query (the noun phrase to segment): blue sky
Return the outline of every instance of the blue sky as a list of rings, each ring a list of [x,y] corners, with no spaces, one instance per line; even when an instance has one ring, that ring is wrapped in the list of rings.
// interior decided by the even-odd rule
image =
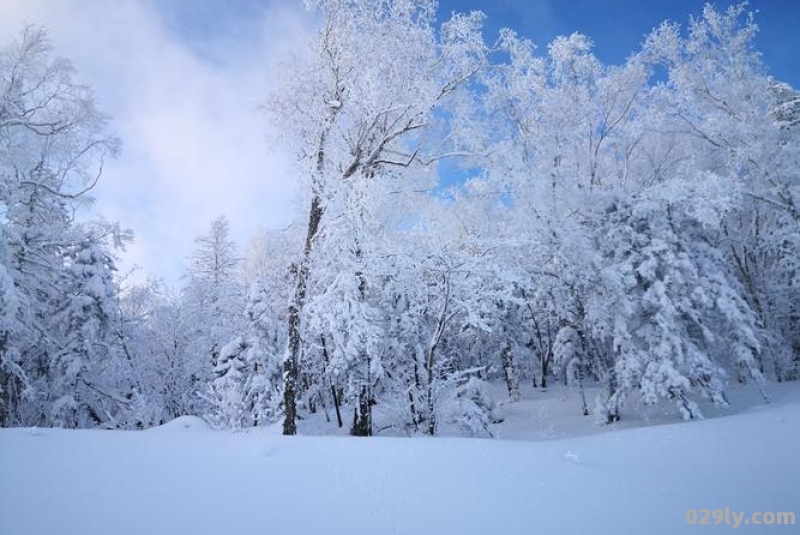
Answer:
[[[690,15],[699,15],[706,1],[700,0],[446,0],[439,0],[442,21],[453,11],[481,10],[487,15],[486,34],[488,39],[493,39],[501,28],[508,27],[531,39],[542,49],[556,36],[569,34],[576,31],[590,36],[595,43],[596,54],[605,62],[619,63],[639,47],[645,34],[665,20],[671,20],[686,25]],[[200,1],[174,0],[147,0],[164,18],[169,27],[198,49],[213,54],[209,48],[209,37],[247,33],[274,1],[266,0],[204,0]],[[762,31],[756,42],[772,74],[777,78],[800,87],[800,3],[796,0],[750,0],[748,10],[757,12],[757,22]],[[711,2],[720,9],[739,2],[724,1]]]
[[[292,155],[268,145],[271,129],[256,109],[280,73],[277,62],[291,49],[311,22],[300,0],[0,0],[0,43],[7,43],[27,21],[47,26],[58,53],[72,60],[79,72],[78,79],[93,86],[102,109],[113,117],[113,126],[124,142],[122,157],[106,167],[104,179],[94,193],[97,200],[94,212],[134,230],[138,241],[121,257],[123,270],[139,265],[138,279],[151,272],[176,284],[193,249],[193,238],[205,231],[215,217],[223,213],[229,217],[235,238],[242,244],[259,228],[285,226],[297,205]],[[553,37],[578,31],[593,38],[596,53],[604,62],[619,63],[638,48],[645,34],[666,18],[685,24],[690,14],[700,14],[704,2],[683,0],[481,0],[467,1],[441,0],[441,19],[453,12],[480,9],[487,14],[486,36],[492,41],[501,27],[509,27],[532,40],[544,51]],[[771,75],[800,88],[800,2],[793,0],[752,0],[748,8],[758,11],[757,22],[762,30],[756,42]],[[722,9],[731,3],[716,2]]]
[[[588,35],[594,41],[596,54],[605,62],[619,63],[639,47],[645,35],[664,20],[671,20],[686,25],[690,15],[699,15],[702,11],[705,0],[444,0],[439,0],[441,20],[454,11],[482,10],[487,16],[486,39],[493,39],[501,28],[508,27],[531,39],[542,49],[556,36],[569,34],[576,31]],[[209,37],[234,34],[247,34],[270,5],[278,3],[270,0],[198,0],[147,0],[162,16],[171,29],[180,34],[197,48],[213,56],[213,50],[209,49]],[[774,77],[800,87],[800,3],[796,0],[749,0],[748,10],[755,12],[761,33],[757,39],[757,46],[763,52],[765,61]],[[710,2],[721,9],[740,2],[724,1]]]
[[[441,14],[478,8],[487,15],[486,36],[495,36],[500,28],[509,27],[531,40],[542,50],[556,36],[579,32],[588,36],[595,42],[595,54],[606,63],[620,63],[640,46],[645,35],[664,20],[671,20],[686,26],[690,15],[701,15],[705,1],[693,0],[522,0],[474,1],[440,0]],[[750,0],[748,10],[756,12],[756,21],[761,31],[756,42],[771,75],[800,88],[800,3],[796,0]],[[718,1],[713,3],[719,10],[740,2]]]

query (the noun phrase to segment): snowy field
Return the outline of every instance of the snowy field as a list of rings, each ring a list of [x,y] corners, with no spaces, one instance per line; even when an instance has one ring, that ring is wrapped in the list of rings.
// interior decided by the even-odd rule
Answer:
[[[523,401],[505,408],[507,419],[492,430],[499,439],[377,437],[370,440],[331,436],[281,437],[276,427],[238,433],[210,431],[201,420],[186,418],[144,432],[0,429],[0,535],[308,534],[456,533],[583,534],[774,533],[799,533],[796,526],[714,525],[687,525],[686,510],[716,508],[744,512],[747,519],[754,512],[800,511],[800,384],[770,385],[771,405],[763,405],[749,388],[731,392],[732,410],[710,413],[705,421],[682,423],[656,410],[646,419],[622,421],[622,429],[597,428],[590,417],[580,416],[576,392],[556,389],[545,394],[528,390]]]

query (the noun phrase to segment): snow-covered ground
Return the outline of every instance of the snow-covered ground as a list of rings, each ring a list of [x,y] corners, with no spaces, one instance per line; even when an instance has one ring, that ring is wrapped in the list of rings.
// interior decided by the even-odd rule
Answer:
[[[732,391],[733,410],[710,413],[708,420],[682,423],[655,410],[646,420],[629,418],[617,429],[597,428],[590,417],[581,417],[574,391],[526,392],[526,400],[505,408],[507,420],[493,429],[497,439],[375,437],[371,439],[327,436],[281,437],[276,427],[237,433],[211,431],[201,420],[185,418],[145,432],[0,429],[0,535],[65,535],[246,534],[297,533],[320,534],[446,533],[641,534],[719,533],[734,530],[733,524],[687,525],[687,509],[726,509],[743,513],[800,511],[800,384],[770,385],[771,405],[763,405],[749,388]],[[798,533],[798,526],[742,525],[734,532],[755,533]]]

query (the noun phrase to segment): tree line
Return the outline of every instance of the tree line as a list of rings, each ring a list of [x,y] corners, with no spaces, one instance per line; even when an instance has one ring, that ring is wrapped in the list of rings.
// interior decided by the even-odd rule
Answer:
[[[0,425],[142,428],[186,414],[202,415],[219,428],[245,428],[281,421],[285,435],[303,431],[303,420],[323,419],[360,437],[382,432],[434,435],[449,429],[484,435],[499,417],[487,381],[503,381],[511,403],[519,399],[521,380],[546,389],[549,380],[568,382],[585,395],[576,410],[610,424],[623,417],[626,400],[649,405],[667,400],[685,419],[700,418],[699,398],[725,406],[730,382],[755,384],[797,379],[800,372],[800,177],[798,163],[799,93],[768,75],[753,44],[758,26],[742,4],[720,11],[708,5],[686,27],[664,22],[620,65],[604,65],[592,52],[592,40],[579,34],[556,38],[543,52],[509,29],[490,45],[484,38],[482,13],[456,14],[440,25],[436,3],[428,0],[317,0],[307,3],[321,22],[278,71],[279,85],[264,103],[271,123],[282,129],[278,147],[297,155],[297,186],[307,208],[287,229],[259,232],[240,255],[223,216],[201,238],[180,288],[174,291],[155,279],[136,285],[115,273],[114,251],[132,237],[115,223],[77,221],[74,215],[119,145],[85,87],[75,83],[70,63],[54,57],[43,30],[28,27],[0,56]],[[458,186],[444,189],[438,180],[458,164]],[[584,393],[585,385],[602,386],[593,404]]]

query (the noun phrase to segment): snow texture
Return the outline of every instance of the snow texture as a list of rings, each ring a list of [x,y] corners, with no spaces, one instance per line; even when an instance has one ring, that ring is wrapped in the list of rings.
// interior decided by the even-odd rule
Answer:
[[[591,418],[577,416],[575,399],[566,404],[551,392],[553,424],[573,435],[586,432],[594,434],[542,441],[537,428],[520,426],[541,403],[536,399],[514,404],[520,410],[503,423],[508,435],[525,440],[282,437],[277,427],[238,432],[212,431],[196,418],[181,418],[152,431],[0,429],[0,533],[34,535],[108,535],[315,533],[339,534],[408,533],[551,533],[568,534],[688,533],[686,509],[727,508],[739,511],[800,511],[800,480],[796,460],[800,439],[800,389],[796,383],[773,388],[773,404],[753,406],[734,416],[607,432],[608,427],[592,427]],[[702,533],[730,533],[731,525],[703,525]],[[736,532],[765,533],[761,526],[741,525]],[[732,396],[747,401],[755,389],[748,387]],[[572,417],[556,412],[557,402],[572,409]]]

